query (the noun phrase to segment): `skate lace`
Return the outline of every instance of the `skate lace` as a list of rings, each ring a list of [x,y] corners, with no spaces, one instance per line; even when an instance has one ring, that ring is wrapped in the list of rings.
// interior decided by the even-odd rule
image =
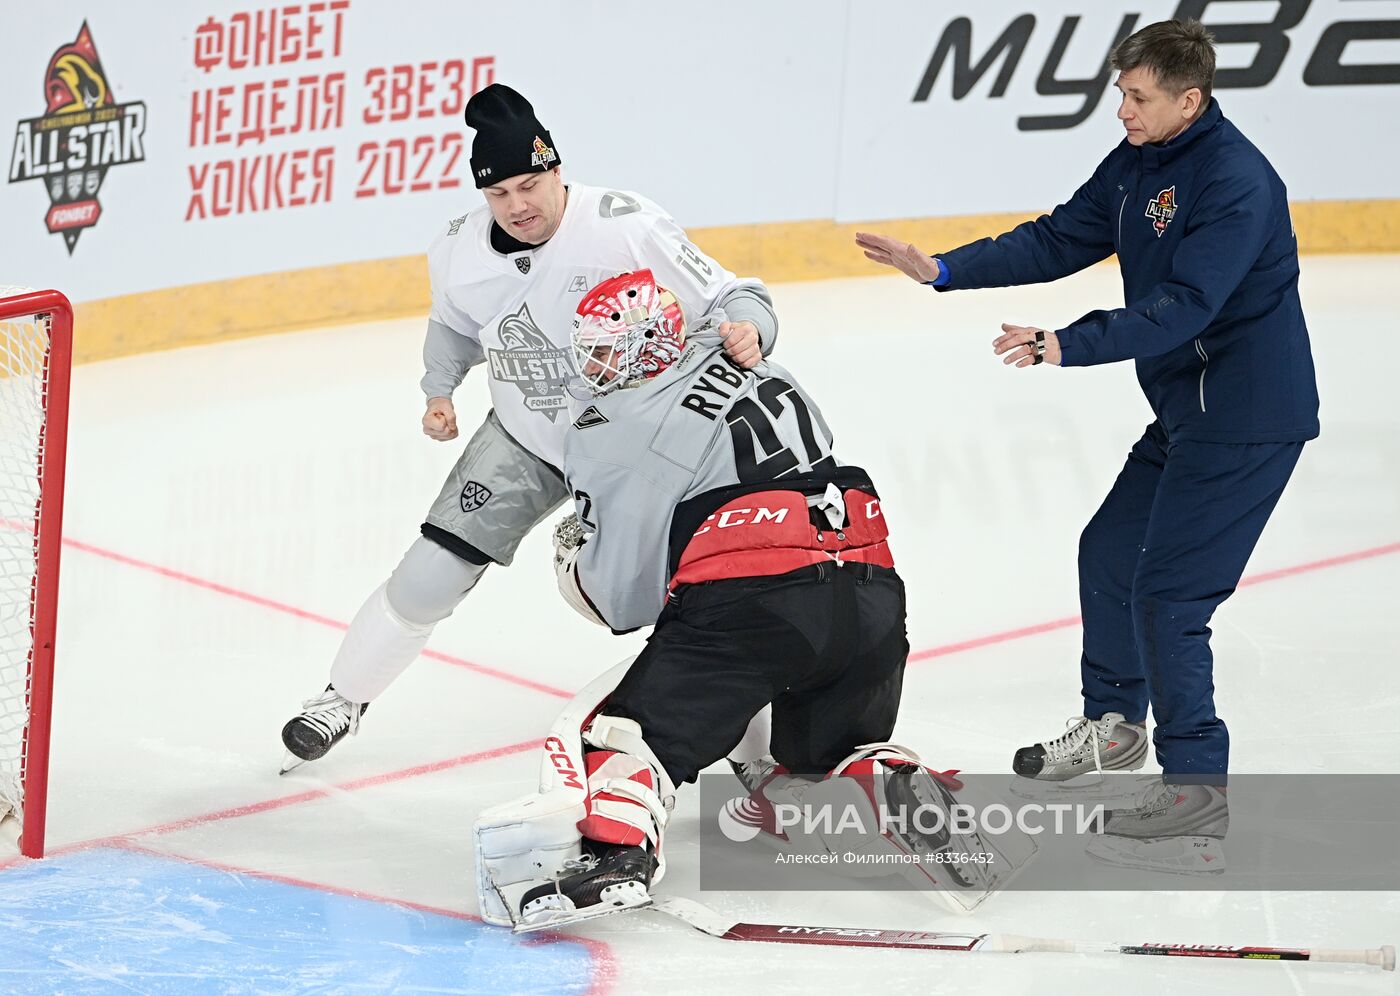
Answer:
[[[1066,732],[1059,737],[1045,744],[1047,757],[1053,762],[1066,760],[1083,749],[1086,739],[1092,738],[1092,750],[1096,772],[1102,773],[1102,768],[1099,747],[1099,740],[1108,736],[1110,729],[1105,720],[1091,721],[1082,715],[1069,718],[1066,722]]]
[[[565,860],[563,864],[564,871],[571,872],[591,871],[599,864],[599,860],[596,855],[589,853],[585,853],[578,857]]]
[[[1148,810],[1158,808],[1164,799],[1168,797],[1174,798],[1179,790],[1178,786],[1165,782],[1154,776],[1150,776],[1150,781],[1139,793],[1135,803],[1134,810]]]
[[[348,731],[352,736],[357,732],[361,711],[359,707],[345,699],[332,689],[319,696],[303,702],[302,720],[331,738],[348,726]]]

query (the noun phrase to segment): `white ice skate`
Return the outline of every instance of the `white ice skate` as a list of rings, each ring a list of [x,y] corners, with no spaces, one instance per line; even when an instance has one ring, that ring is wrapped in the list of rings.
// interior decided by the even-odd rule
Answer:
[[[1107,812],[1102,835],[1091,839],[1085,851],[1096,860],[1119,866],[1174,874],[1219,875],[1227,869],[1222,841],[1228,831],[1229,815],[1225,791],[1220,787],[1205,785],[1177,785],[1152,777],[1132,806]]]

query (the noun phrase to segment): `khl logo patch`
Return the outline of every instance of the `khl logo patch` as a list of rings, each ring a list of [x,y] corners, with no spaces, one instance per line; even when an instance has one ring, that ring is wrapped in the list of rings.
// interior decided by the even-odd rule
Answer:
[[[480,483],[469,480],[461,492],[460,503],[463,512],[471,512],[483,506],[492,496],[492,491]]]

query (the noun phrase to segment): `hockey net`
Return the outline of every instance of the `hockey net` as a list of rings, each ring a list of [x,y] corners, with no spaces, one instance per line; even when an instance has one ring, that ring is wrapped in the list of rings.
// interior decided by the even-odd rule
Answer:
[[[18,821],[20,852],[31,857],[43,856],[55,616],[59,560],[68,392],[72,339],[72,308],[63,294],[0,284],[0,821]]]

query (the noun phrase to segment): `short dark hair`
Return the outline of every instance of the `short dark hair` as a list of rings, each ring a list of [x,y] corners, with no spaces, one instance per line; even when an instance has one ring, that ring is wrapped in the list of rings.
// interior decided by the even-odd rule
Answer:
[[[1121,72],[1143,67],[1152,69],[1160,87],[1177,96],[1194,87],[1201,90],[1203,105],[1210,99],[1216,63],[1213,37],[1198,20],[1167,20],[1148,25],[1124,39],[1113,50],[1110,57],[1110,67]]]

